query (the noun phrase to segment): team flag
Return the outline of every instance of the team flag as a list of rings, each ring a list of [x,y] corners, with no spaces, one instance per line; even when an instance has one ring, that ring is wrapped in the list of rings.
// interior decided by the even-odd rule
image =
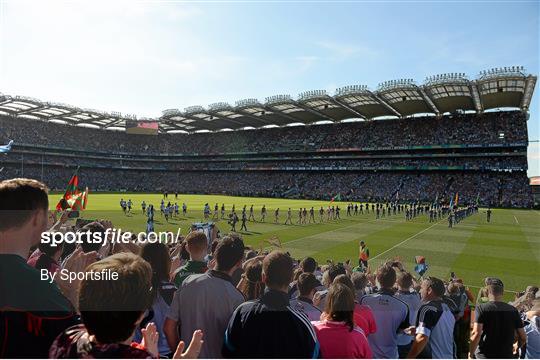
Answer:
[[[450,198],[449,208],[452,209],[453,209],[454,199],[452,195]]]
[[[338,194],[331,198],[330,204],[331,203],[335,201],[341,201],[341,195],[339,192]]]
[[[416,272],[421,276],[423,276],[427,270],[428,268],[428,266],[425,260],[425,257],[423,256],[415,256],[415,264],[416,262],[415,268],[415,272]]]
[[[476,204],[474,205],[479,206],[479,194],[478,192],[476,199]]]
[[[65,193],[63,197],[56,206],[56,210],[60,211],[68,209],[80,211],[85,209],[87,204],[88,188],[85,189],[85,191],[81,192],[78,187],[79,182],[78,173],[78,168],[75,173],[70,180],[66,189]]]
[[[459,196],[457,192],[456,191],[454,205],[455,206],[457,207],[458,206],[458,202]]]

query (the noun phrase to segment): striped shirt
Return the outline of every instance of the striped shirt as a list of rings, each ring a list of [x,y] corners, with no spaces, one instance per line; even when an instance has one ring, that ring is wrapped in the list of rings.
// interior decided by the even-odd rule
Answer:
[[[260,300],[244,302],[234,312],[225,331],[225,339],[222,352],[223,357],[228,358],[319,358],[319,345],[314,329],[306,315],[290,306],[288,293],[267,289]]]
[[[374,315],[377,329],[376,333],[370,335],[368,339],[374,358],[398,358],[397,339],[398,332],[409,326],[409,309],[407,304],[394,296],[392,291],[382,289],[377,293],[362,297],[360,303],[371,307]]]
[[[419,309],[416,324],[416,333],[426,335],[429,339],[428,344],[424,349],[422,357],[435,358],[454,358],[454,347],[453,332],[455,323],[454,310],[450,305],[442,300],[434,300],[422,305]]]

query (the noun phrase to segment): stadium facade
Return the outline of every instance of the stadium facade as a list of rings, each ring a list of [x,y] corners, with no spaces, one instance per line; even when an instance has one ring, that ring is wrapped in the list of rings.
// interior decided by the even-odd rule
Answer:
[[[61,188],[76,167],[80,167],[82,181],[94,190],[167,191],[282,197],[327,198],[339,193],[344,200],[359,201],[430,201],[449,198],[457,193],[464,203],[478,200],[482,205],[525,207],[532,206],[532,196],[527,177],[527,130],[528,110],[537,78],[524,72],[520,66],[482,71],[476,80],[470,80],[462,73],[431,76],[420,86],[410,79],[383,82],[375,92],[364,86],[349,86],[337,89],[333,96],[318,90],[301,93],[296,100],[287,95],[271,96],[263,104],[255,99],[240,100],[234,106],[224,103],[178,109],[166,109],[159,119],[138,119],[134,116],[86,109],[19,96],[0,95],[0,141],[11,139],[15,141],[12,151],[1,157],[0,178],[23,176],[41,179],[53,188]],[[160,130],[157,137],[107,130],[138,127],[135,121],[142,124],[137,131]],[[299,123],[307,126],[286,126]],[[70,125],[95,126],[90,128]]]

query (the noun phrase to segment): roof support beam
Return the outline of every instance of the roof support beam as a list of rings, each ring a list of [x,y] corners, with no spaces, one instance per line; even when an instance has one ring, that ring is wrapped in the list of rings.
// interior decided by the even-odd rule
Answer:
[[[435,103],[431,100],[422,87],[418,86],[417,88],[424,100],[433,111],[438,115],[440,114],[440,110],[436,107]]]
[[[481,113],[483,110],[483,105],[482,105],[477,83],[471,81],[469,87],[471,92],[474,105],[477,113]]]
[[[395,115],[401,118],[402,117],[403,117],[401,113],[400,113],[394,108],[385,101],[375,93],[371,93],[374,98],[382,105],[385,107]]]
[[[288,120],[292,123],[296,123],[301,122],[299,123],[304,123],[304,120],[295,117],[286,113],[285,113],[278,109],[271,107],[274,105],[281,105],[276,103],[277,104],[270,105],[266,105],[262,106],[264,109],[268,111],[276,114]],[[281,126],[289,124],[290,123],[286,123],[279,125]]]
[[[340,106],[353,113],[361,118],[366,119],[366,117],[362,114],[353,108],[349,106],[350,105],[344,103],[339,100],[335,99],[336,98],[331,97],[332,101],[336,104]]]
[[[324,118],[325,119],[330,120],[334,122],[337,122],[337,120],[328,115],[318,111],[306,105],[295,101],[294,104],[299,107],[307,111]]]
[[[35,112],[33,111],[37,111],[50,108],[50,106],[41,105],[38,107],[24,110],[18,111],[17,110],[17,115],[25,114]],[[34,115],[40,118],[46,118],[46,117],[39,115]]]

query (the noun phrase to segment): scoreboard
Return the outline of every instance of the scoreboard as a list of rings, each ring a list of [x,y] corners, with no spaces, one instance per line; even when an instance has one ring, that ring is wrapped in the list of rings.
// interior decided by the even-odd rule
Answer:
[[[153,135],[158,135],[159,127],[158,122],[154,121],[150,121],[146,120],[142,121],[130,120],[126,120],[126,133],[130,134]]]

